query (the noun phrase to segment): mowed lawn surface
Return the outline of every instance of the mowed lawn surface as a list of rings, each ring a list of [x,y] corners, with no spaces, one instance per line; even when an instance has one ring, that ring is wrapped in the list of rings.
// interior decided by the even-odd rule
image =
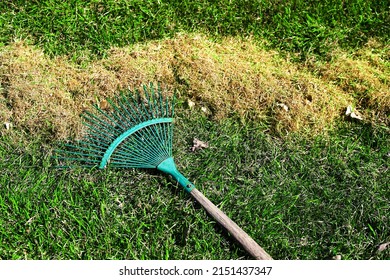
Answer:
[[[174,140],[174,155],[180,171],[266,250],[274,259],[332,259],[339,255],[343,259],[390,259],[390,253],[390,194],[389,91],[388,4],[384,1],[324,1],[320,4],[303,1],[237,1],[223,1],[217,6],[206,1],[149,1],[68,1],[59,5],[55,2],[3,1],[0,5],[0,126],[0,259],[249,259],[248,254],[170,178],[154,170],[96,169],[56,169],[51,156],[64,139],[81,137],[82,125],[78,114],[127,87],[135,87],[150,81],[162,81],[168,94],[177,93]],[[191,152],[194,137],[208,143],[208,148]],[[362,120],[345,116],[348,104],[362,116]]]
[[[318,138],[308,141],[297,136],[286,142],[264,135],[258,127],[244,126],[234,121],[216,122],[201,118],[193,118],[187,114],[176,126],[174,146],[179,169],[195,183],[202,191],[277,259],[328,259],[340,254],[345,259],[389,259],[389,251],[377,252],[379,246],[388,240],[389,224],[388,134],[384,131],[375,131],[355,125],[342,129],[329,139]],[[0,204],[1,210],[1,258],[58,259],[210,259],[249,258],[221,229],[210,217],[166,176],[153,171],[91,170],[79,169],[68,171],[53,169],[45,151],[40,151],[37,145],[12,150],[3,143],[2,147]],[[195,153],[189,152],[193,136],[209,142],[210,148]]]

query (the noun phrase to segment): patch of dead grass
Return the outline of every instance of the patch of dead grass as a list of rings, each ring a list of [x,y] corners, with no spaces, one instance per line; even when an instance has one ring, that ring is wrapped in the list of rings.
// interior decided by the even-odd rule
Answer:
[[[332,55],[332,61],[322,64],[316,68],[320,75],[322,80],[340,87],[342,91],[353,97],[356,106],[362,108],[366,113],[366,117],[370,118],[375,121],[380,121],[385,123],[389,123],[390,105],[390,48],[379,43],[371,39],[366,45],[358,51],[352,54],[336,49]]]
[[[137,87],[150,81],[160,81],[164,89],[170,94],[176,89],[181,97],[188,98],[209,108],[215,118],[223,118],[235,113],[245,119],[249,118],[270,123],[273,130],[283,133],[293,131],[308,131],[312,134],[321,133],[342,115],[348,105],[354,102],[362,96],[366,87],[370,88],[367,104],[379,112],[386,112],[389,106],[388,85],[388,68],[374,55],[363,50],[359,57],[350,57],[340,53],[336,61],[316,66],[321,75],[315,75],[307,69],[282,58],[274,51],[267,51],[249,39],[227,38],[217,42],[200,35],[179,35],[175,38],[138,44],[127,48],[113,48],[105,59],[86,62],[82,67],[72,63],[65,57],[50,58],[37,48],[18,42],[3,48],[0,53],[0,123],[11,122],[15,129],[22,129],[33,135],[47,135],[54,139],[62,139],[79,136],[82,129],[79,114],[89,106],[115,94],[118,90]],[[362,94],[355,95],[356,89],[361,90]]]

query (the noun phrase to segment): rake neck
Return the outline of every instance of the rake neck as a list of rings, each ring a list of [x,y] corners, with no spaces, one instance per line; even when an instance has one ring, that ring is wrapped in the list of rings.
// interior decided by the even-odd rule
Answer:
[[[160,163],[157,167],[157,169],[174,177],[178,182],[184,189],[186,192],[190,193],[195,187],[190,181],[177,170],[173,157],[169,157]]]

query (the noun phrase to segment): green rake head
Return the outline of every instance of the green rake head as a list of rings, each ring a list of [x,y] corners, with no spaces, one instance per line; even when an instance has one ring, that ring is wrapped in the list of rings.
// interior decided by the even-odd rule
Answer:
[[[97,166],[102,169],[107,167],[138,168],[156,168],[173,176],[187,191],[191,191],[194,187],[186,178],[177,171],[172,155],[172,147],[174,104],[174,99],[163,98],[160,87],[156,89],[151,83],[148,87],[143,85],[143,96],[137,89],[133,92],[122,93],[113,99],[107,99],[110,110],[104,110],[95,105],[94,112],[85,112],[82,116],[87,129],[84,139],[73,144],[65,143],[63,149],[57,151],[55,158],[61,162],[60,167],[72,167],[66,163],[75,161],[84,166],[92,167]]]
[[[106,111],[94,105],[95,112],[86,112],[82,115],[87,131],[83,141],[79,141],[75,144],[65,144],[66,149],[59,151],[58,159],[68,161],[77,161],[86,166],[99,166],[99,168],[104,168],[108,165],[115,167],[138,168],[155,168],[163,161],[172,156],[172,138],[174,107],[174,102],[167,99],[163,100],[160,88],[158,88],[156,93],[152,84],[148,87],[144,86],[144,96],[142,96],[138,90],[135,90],[135,94],[130,91],[126,94],[122,93],[112,100],[108,99],[110,110]]]

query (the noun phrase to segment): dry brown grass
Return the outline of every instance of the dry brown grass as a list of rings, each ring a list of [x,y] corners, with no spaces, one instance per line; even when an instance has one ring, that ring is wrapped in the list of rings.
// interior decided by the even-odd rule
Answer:
[[[84,63],[82,67],[71,62],[65,57],[50,58],[34,47],[18,42],[3,48],[0,53],[0,113],[1,123],[10,122],[14,125],[14,129],[22,129],[32,135],[46,135],[56,139],[64,139],[68,137],[77,137],[81,131],[80,113],[90,105],[114,94],[121,89],[138,87],[142,84],[151,81],[160,81],[164,89],[170,94],[177,89],[181,97],[193,100],[197,105],[207,106],[215,118],[224,118],[235,112],[244,119],[250,118],[271,123],[272,129],[279,132],[308,131],[313,134],[321,132],[330,127],[335,120],[341,116],[349,104],[365,105],[360,101],[364,97],[371,111],[375,111],[382,116],[388,112],[389,104],[389,67],[368,48],[351,57],[341,52],[336,54],[333,62],[312,66],[322,75],[315,75],[306,68],[281,58],[276,52],[265,50],[253,41],[234,38],[227,38],[219,42],[212,41],[202,35],[180,35],[173,39],[154,41],[125,48],[113,48],[107,58]],[[364,92],[368,86],[370,94],[365,97]],[[287,111],[283,108],[282,103],[288,107]]]
[[[354,98],[355,106],[365,111],[366,117],[374,121],[381,121],[385,123],[389,123],[390,105],[390,47],[382,45],[375,41],[369,41],[364,48],[352,54],[348,54],[339,50],[334,51],[332,61],[321,65],[317,68],[323,80],[329,83],[339,86],[342,90]]]

